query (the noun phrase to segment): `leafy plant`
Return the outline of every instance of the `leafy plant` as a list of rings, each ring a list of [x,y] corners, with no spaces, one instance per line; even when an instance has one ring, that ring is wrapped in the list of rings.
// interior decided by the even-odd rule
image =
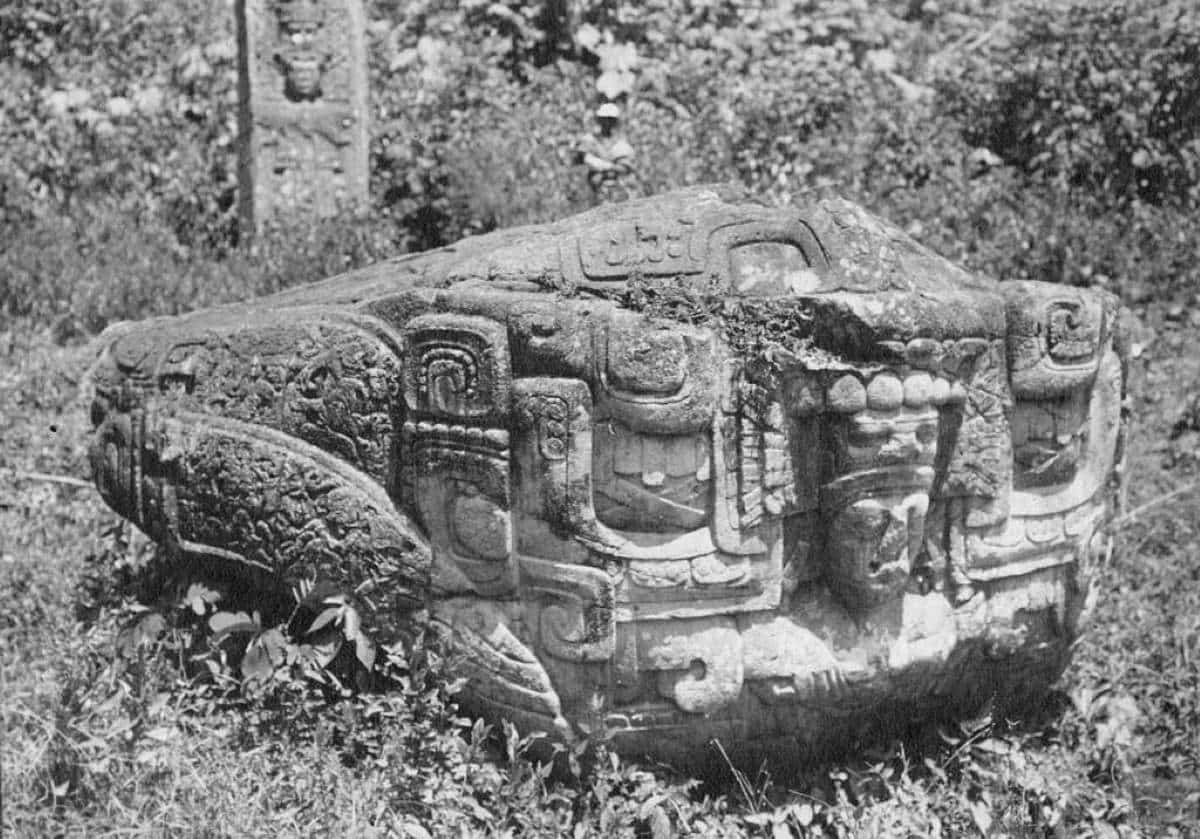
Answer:
[[[1200,15],[1192,3],[1103,2],[1060,1],[1052,3],[1014,2],[1005,32],[943,76],[942,85],[950,111],[960,115],[969,143],[988,148],[1009,164],[1067,191],[1104,195],[1115,208],[1136,200],[1157,203],[1200,199],[1200,81],[1193,70],[1200,55]]]
[[[0,527],[0,649],[5,835],[186,834],[200,824],[216,835],[794,835],[1187,835],[1199,818],[1200,696],[1194,652],[1200,634],[1194,560],[1200,525],[1187,503],[1200,463],[1188,422],[1171,441],[1189,382],[1200,376],[1192,333],[1200,244],[1193,230],[1197,204],[1196,11],[1186,3],[792,0],[368,2],[372,112],[370,217],[268,230],[251,245],[235,232],[233,17],[225,3],[31,0],[0,3]],[[1085,639],[1064,687],[1070,697],[1020,728],[1003,723],[901,736],[865,759],[786,776],[725,771],[701,784],[670,770],[615,759],[598,731],[545,764],[529,759],[546,744],[465,721],[455,704],[455,660],[432,639],[376,652],[357,628],[352,601],[314,587],[270,605],[173,576],[144,541],[76,484],[41,483],[27,475],[84,474],[84,415],[72,401],[88,359],[81,340],[115,319],[169,313],[259,295],[395,254],[499,227],[558,218],[595,200],[570,153],[603,97],[617,95],[643,191],[735,179],[769,202],[830,187],[884,215],[942,253],[989,275],[1103,285],[1119,293],[1152,324],[1135,332],[1133,489],[1145,513],[1121,526],[1130,548],[1098,573],[1100,631]],[[740,320],[691,290],[633,282],[628,303],[685,318]],[[787,324],[741,333],[747,347],[770,346]]]

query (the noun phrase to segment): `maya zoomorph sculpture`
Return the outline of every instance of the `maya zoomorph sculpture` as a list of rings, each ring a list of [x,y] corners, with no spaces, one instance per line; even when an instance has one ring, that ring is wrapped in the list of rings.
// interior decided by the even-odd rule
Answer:
[[[1110,548],[1106,528],[1122,454],[1126,349],[1116,299],[1106,293],[1033,282],[992,283],[963,272],[848,202],[830,199],[778,209],[696,189],[594,210],[555,224],[507,230],[384,263],[258,301],[114,330],[97,366],[93,462],[97,482],[111,506],[184,557],[263,586],[322,579],[352,593],[383,639],[419,615],[445,629],[465,659],[469,707],[562,737],[603,724],[627,752],[679,759],[716,737],[731,751],[809,756],[845,743],[877,720],[960,712],[992,696],[1014,700],[1048,685],[1062,670],[1087,610],[1089,572]]]

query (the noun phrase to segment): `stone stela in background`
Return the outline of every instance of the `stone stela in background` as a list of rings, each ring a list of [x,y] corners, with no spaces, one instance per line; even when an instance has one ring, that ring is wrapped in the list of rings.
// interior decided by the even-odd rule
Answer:
[[[467,708],[565,739],[606,727],[621,751],[679,761],[702,757],[714,737],[738,760],[807,759],[843,748],[888,725],[974,712],[993,699],[1011,708],[1040,695],[1062,671],[1089,612],[1089,578],[1111,549],[1108,530],[1123,458],[1127,344],[1116,298],[1104,292],[1033,282],[994,283],[961,270],[852,204],[831,198],[775,209],[702,188],[597,209],[558,223],[487,234],[438,251],[406,256],[259,301],[114,330],[95,369],[93,470],[106,501],[196,570],[239,585],[283,589],[302,580],[323,580],[354,594],[374,631],[384,641],[418,620],[442,630],[463,656]]]
[[[368,203],[368,88],[364,14],[361,0],[237,0],[236,9],[239,40],[239,185],[240,217],[245,230],[253,230],[274,217],[327,218]]]

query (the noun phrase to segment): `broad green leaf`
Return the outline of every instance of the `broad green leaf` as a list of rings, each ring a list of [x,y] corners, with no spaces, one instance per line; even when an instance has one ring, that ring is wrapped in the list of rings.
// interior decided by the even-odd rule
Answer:
[[[333,661],[341,647],[343,640],[340,636],[335,636],[327,641],[301,645],[300,650],[320,667],[326,667]]]
[[[209,607],[220,600],[220,594],[199,583],[191,583],[184,597],[184,604],[201,617]]]
[[[406,821],[403,826],[404,835],[413,839],[433,839],[431,833],[418,823],[410,821]]]
[[[179,733],[175,726],[163,725],[151,729],[145,732],[143,736],[149,739],[164,743],[168,742],[172,742],[178,739]]]
[[[372,670],[375,664],[377,654],[376,647],[367,636],[360,634],[354,639],[356,656],[364,668],[369,671]]]
[[[142,617],[138,624],[137,631],[139,643],[146,643],[153,642],[166,629],[166,624],[162,615],[157,612],[151,612]]]
[[[982,801],[979,800],[970,802],[970,812],[975,825],[984,836],[990,835],[990,829],[992,825],[993,819],[989,805]]]
[[[342,607],[338,606],[333,606],[322,611],[314,620],[306,632],[309,635],[316,633],[337,619],[342,612]]]
[[[258,633],[261,628],[250,616],[243,612],[234,613],[221,611],[211,616],[209,620],[209,625],[214,634],[212,639],[215,643],[234,633]]]
[[[343,633],[347,639],[354,639],[362,636],[361,618],[357,610],[351,607],[346,607],[343,616]]]
[[[241,662],[241,672],[244,679],[248,681],[266,681],[271,677],[273,670],[269,653],[261,642],[261,638],[255,638],[248,646]]]
[[[643,801],[638,810],[638,814],[637,819],[644,820],[648,819],[653,809],[656,808],[665,797],[665,794],[658,794],[650,797]]]
[[[255,640],[263,649],[269,657],[273,666],[282,665],[286,659],[289,644],[281,629],[273,628],[264,632]]]
[[[649,826],[652,839],[669,839],[674,835],[669,818],[663,807],[656,804],[649,813]]]

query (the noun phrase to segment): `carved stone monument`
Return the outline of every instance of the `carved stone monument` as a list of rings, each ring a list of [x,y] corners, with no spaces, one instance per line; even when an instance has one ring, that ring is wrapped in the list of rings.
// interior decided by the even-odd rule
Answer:
[[[833,198],[776,210],[703,188],[597,209],[555,224],[508,230],[390,261],[259,301],[116,330],[97,365],[93,462],[97,484],[114,509],[196,564],[265,588],[320,578],[354,594],[382,638],[420,618],[444,629],[463,655],[471,709],[565,738],[607,726],[623,751],[679,760],[698,755],[715,736],[731,753],[805,759],[852,742],[880,723],[972,711],[987,700],[1016,701],[1045,689],[1064,668],[1089,607],[1089,573],[1111,548],[1106,526],[1123,455],[1126,342],[1116,298],[1106,293],[1035,282],[992,283],[957,268],[852,204]]]
[[[327,218],[348,207],[366,204],[368,185],[368,90],[364,15],[361,0],[236,0],[239,42],[239,199],[242,224],[250,230],[278,213]]]

